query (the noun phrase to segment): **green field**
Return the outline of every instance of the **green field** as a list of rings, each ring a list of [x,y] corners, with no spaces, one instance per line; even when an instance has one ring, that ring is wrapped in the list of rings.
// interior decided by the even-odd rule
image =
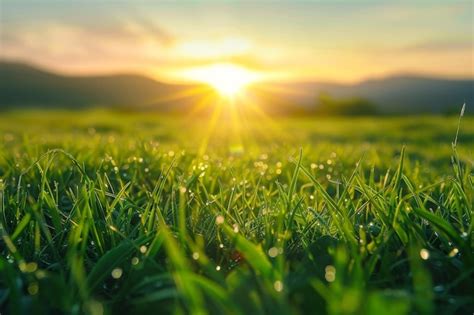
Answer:
[[[471,314],[474,310],[474,240],[473,236],[474,178],[474,117],[463,117],[455,146],[458,117],[290,118],[243,118],[163,117],[148,113],[106,112],[42,112],[26,111],[0,114],[0,265],[0,314],[25,314],[152,314],[157,313],[196,314]]]

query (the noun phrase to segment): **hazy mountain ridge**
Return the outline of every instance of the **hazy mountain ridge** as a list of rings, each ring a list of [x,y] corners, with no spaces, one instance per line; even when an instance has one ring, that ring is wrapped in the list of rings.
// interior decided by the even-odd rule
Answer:
[[[203,85],[178,85],[162,83],[144,76],[136,75],[68,76],[60,75],[20,63],[0,62],[0,109],[11,108],[34,107],[79,108],[99,106],[104,107],[124,107],[136,109],[150,109],[168,111],[189,109],[201,96],[185,92]],[[317,106],[317,96],[325,92],[335,98],[343,98],[358,97],[366,99],[375,104],[379,113],[445,113],[460,108],[463,102],[471,105],[474,100],[474,79],[454,80],[407,75],[362,81],[351,85],[317,82],[277,84],[278,88],[266,89],[264,83],[255,85],[250,92],[268,110],[278,112],[312,112]],[[186,96],[173,97],[181,94]]]
[[[450,79],[427,77],[415,75],[398,75],[382,78],[365,80],[354,84],[347,84],[320,82],[307,82],[280,84],[280,91],[295,91],[291,97],[300,105],[309,108],[317,106],[317,96],[322,93],[328,94],[335,98],[347,99],[357,97],[365,99],[375,104],[379,112],[388,114],[419,113],[444,113],[459,110],[463,103],[472,104],[474,100],[474,79]],[[281,94],[281,98],[285,98],[286,92],[276,92]]]
[[[0,108],[10,107],[53,107],[76,108],[100,106],[107,107],[147,107],[159,102],[163,96],[170,95],[190,87],[185,85],[176,85],[161,83],[144,76],[128,74],[92,76],[68,76],[60,75],[23,64],[0,62]]]

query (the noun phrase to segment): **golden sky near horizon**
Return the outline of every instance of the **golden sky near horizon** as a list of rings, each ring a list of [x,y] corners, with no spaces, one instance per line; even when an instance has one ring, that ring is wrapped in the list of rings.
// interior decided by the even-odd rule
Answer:
[[[143,73],[164,81],[181,82],[199,80],[219,67],[230,67],[251,80],[315,80],[352,82],[374,77],[405,73],[450,77],[473,77],[473,1],[402,1],[397,3],[385,1],[331,1],[225,2],[190,1],[180,2],[123,1],[15,1],[3,0],[0,4],[1,15],[0,30],[0,58],[23,61],[65,73],[76,74],[129,72]]]

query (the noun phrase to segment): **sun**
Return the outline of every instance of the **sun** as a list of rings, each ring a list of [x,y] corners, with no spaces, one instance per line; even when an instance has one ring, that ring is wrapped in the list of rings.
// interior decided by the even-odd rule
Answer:
[[[245,89],[246,86],[258,80],[259,76],[258,74],[243,67],[232,64],[212,64],[214,65],[205,66],[191,69],[185,73],[189,78],[209,84],[222,96],[227,97],[234,97]]]

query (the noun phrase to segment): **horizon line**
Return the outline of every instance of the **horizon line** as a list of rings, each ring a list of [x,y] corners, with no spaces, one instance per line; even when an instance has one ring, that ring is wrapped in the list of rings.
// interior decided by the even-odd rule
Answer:
[[[29,60],[24,60],[20,58],[6,58],[0,55],[0,63],[21,65],[54,75],[72,78],[102,77],[125,76],[136,76],[148,79],[157,83],[172,85],[208,85],[204,82],[196,80],[186,80],[178,81],[168,80],[164,78],[156,78],[143,71],[135,70],[130,71],[117,69],[118,70],[96,72],[92,71],[86,72],[77,72],[60,70],[33,62]],[[357,80],[351,81],[335,80],[315,78],[305,78],[292,80],[290,79],[281,80],[273,79],[263,79],[253,84],[309,84],[313,83],[334,84],[347,86],[356,85],[366,82],[374,81],[378,81],[396,78],[414,78],[432,80],[459,81],[474,81],[474,74],[470,77],[462,76],[455,76],[443,75],[409,71],[405,71],[393,72],[386,75],[378,75],[370,76]]]

